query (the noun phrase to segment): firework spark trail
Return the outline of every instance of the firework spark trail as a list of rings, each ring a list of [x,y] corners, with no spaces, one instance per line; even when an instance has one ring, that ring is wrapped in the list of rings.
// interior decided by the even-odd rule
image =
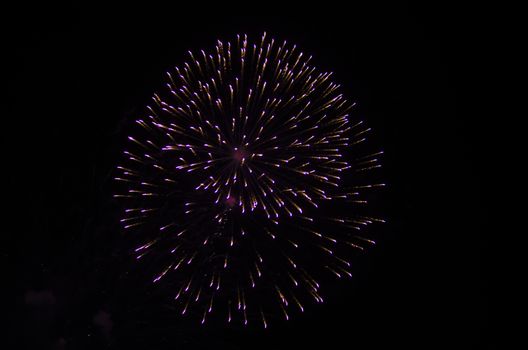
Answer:
[[[332,73],[321,73],[310,64],[311,58],[285,41],[280,43],[265,34],[253,44],[245,34],[230,42],[218,41],[213,51],[189,52],[189,60],[168,73],[164,91],[154,95],[145,115],[135,121],[139,127],[134,130],[115,178],[123,186],[117,196],[126,202],[122,224],[140,243],[134,250],[137,259],[153,256],[160,265],[152,281],[176,284],[175,300],[181,302],[181,313],[186,315],[192,308],[204,324],[216,309],[227,322],[237,321],[247,325],[252,314],[265,327],[269,326],[269,315],[280,314],[288,321],[292,312],[303,311],[307,301],[323,302],[316,273],[328,273],[338,278],[352,277],[348,249],[362,249],[373,242],[361,233],[368,225],[384,221],[366,214],[359,207],[368,205],[365,194],[385,184],[381,183],[364,183],[365,174],[379,168],[382,153],[362,150],[370,130],[362,121],[352,119],[349,114],[354,105],[345,99],[338,84],[331,81]]]

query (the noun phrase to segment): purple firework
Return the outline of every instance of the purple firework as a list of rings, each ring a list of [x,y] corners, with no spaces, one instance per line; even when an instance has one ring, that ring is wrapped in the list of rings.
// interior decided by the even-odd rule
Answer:
[[[384,220],[371,216],[366,198],[372,189],[383,186],[372,171],[378,168],[381,151],[373,151],[365,142],[370,129],[349,114],[355,105],[345,99],[338,84],[332,81],[332,73],[319,72],[308,57],[295,46],[269,38],[265,35],[252,43],[246,35],[239,35],[232,41],[218,42],[212,51],[189,52],[189,60],[168,73],[166,87],[154,96],[144,115],[137,119],[116,176],[121,188],[116,195],[125,203],[122,224],[125,229],[135,231],[131,239],[138,243],[134,250],[137,259],[150,259],[156,268],[151,280],[174,287],[174,297],[182,314],[198,315],[202,323],[212,317],[244,324],[256,319],[266,328],[268,319],[277,315],[289,320],[291,313],[304,311],[304,306],[308,301],[323,302],[321,280],[327,279],[326,274],[337,277],[351,277],[351,252],[374,242],[363,233],[369,224]]]

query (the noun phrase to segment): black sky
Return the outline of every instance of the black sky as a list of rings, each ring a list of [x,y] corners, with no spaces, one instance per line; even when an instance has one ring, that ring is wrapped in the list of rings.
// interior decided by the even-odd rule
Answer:
[[[5,76],[8,83],[8,102],[3,108],[4,184],[7,189],[8,219],[2,235],[1,258],[8,271],[4,277],[8,348],[107,349],[195,349],[216,347],[229,349],[266,348],[396,348],[419,349],[440,346],[451,348],[482,348],[490,344],[487,335],[487,283],[483,273],[485,240],[481,233],[480,177],[475,166],[474,117],[459,111],[470,39],[455,8],[418,7],[407,3],[362,5],[326,8],[322,2],[308,11],[275,11],[264,4],[266,15],[256,15],[257,9],[233,10],[226,5],[216,11],[199,8],[182,12],[178,6],[154,8],[128,16],[120,9],[58,8],[50,14],[29,18],[24,10],[13,11],[13,24],[4,34]],[[151,287],[139,268],[127,264],[110,180],[124,137],[124,126],[141,111],[153,92],[162,85],[164,72],[182,61],[187,50],[211,46],[217,38],[228,38],[238,33],[258,35],[263,32],[294,42],[313,55],[315,64],[334,73],[348,95],[358,101],[361,113],[375,131],[374,140],[385,148],[384,173],[389,188],[380,209],[390,222],[379,230],[378,246],[355,263],[353,280],[343,286],[324,307],[312,307],[305,317],[266,331],[204,327],[182,321],[164,298],[164,292]]]

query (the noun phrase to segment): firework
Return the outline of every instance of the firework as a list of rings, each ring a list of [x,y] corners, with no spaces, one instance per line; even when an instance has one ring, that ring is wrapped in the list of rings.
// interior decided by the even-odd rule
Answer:
[[[168,73],[163,91],[155,94],[144,115],[137,119],[115,178],[121,185],[118,196],[126,204],[121,224],[136,244],[134,254],[137,259],[150,260],[155,268],[151,282],[174,286],[174,298],[182,315],[193,314],[203,323],[212,318],[245,324],[256,322],[267,328],[270,319],[278,315],[288,321],[293,313],[303,312],[306,304],[323,302],[321,281],[329,275],[339,278],[351,276],[350,252],[375,243],[363,233],[367,226],[384,220],[369,215],[366,194],[374,188],[384,186],[368,174],[380,167],[379,158],[383,152],[369,150],[365,142],[370,129],[349,115],[355,105],[345,99],[338,84],[332,81],[332,73],[320,72],[311,63],[311,58],[294,46],[264,36],[252,43],[245,34],[226,42],[218,41],[212,51],[188,52],[189,60]]]

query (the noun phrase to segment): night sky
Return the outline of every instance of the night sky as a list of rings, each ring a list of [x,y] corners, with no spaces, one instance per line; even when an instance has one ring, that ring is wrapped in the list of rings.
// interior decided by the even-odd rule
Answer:
[[[266,9],[266,14],[225,8],[180,11],[177,6],[135,11],[134,15],[82,7],[46,9],[51,15],[28,17],[23,9],[13,12],[14,23],[4,35],[5,77],[8,88],[8,102],[3,107],[3,172],[8,210],[1,237],[1,264],[8,269],[2,280],[7,349],[157,349],[338,348],[349,349],[392,348],[421,349],[439,345],[445,348],[484,348],[491,343],[487,335],[487,284],[483,267],[485,240],[481,233],[480,180],[475,163],[474,117],[458,112],[470,38],[454,8],[423,8],[405,3],[324,9],[322,3],[306,12]],[[217,38],[229,38],[238,33],[261,35],[262,31],[297,44],[313,55],[316,66],[332,71],[374,131],[373,141],[385,150],[383,175],[388,186],[377,208],[389,222],[376,228],[377,246],[353,262],[354,279],[337,283],[325,305],[312,305],[308,312],[288,323],[272,324],[268,330],[211,325],[204,327],[180,317],[171,301],[172,292],[153,286],[140,265],[130,263],[126,238],[118,225],[120,205],[112,198],[114,185],[111,179],[126,137],[125,126],[141,112],[151,96],[164,82],[164,71],[183,61],[186,50],[211,47]]]

